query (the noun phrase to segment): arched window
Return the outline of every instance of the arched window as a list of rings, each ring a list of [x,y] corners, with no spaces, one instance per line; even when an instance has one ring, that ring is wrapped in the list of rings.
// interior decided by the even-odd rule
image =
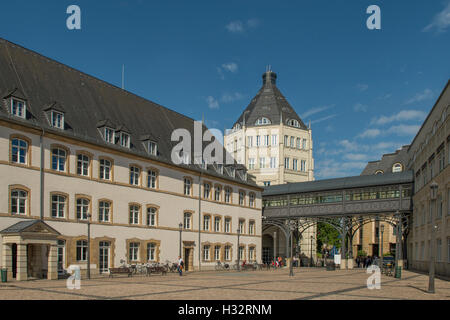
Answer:
[[[52,148],[52,170],[64,172],[65,171],[66,159],[67,154],[65,150],[60,148]]]
[[[25,164],[27,163],[28,143],[24,140],[16,138],[15,138],[11,140],[11,158],[12,162],[20,164]]]
[[[256,122],[255,125],[266,125],[271,124],[271,122],[268,118],[264,117],[261,117],[263,118],[259,118]]]
[[[147,226],[156,226],[157,224],[157,209],[153,207],[148,207],[147,210]]]
[[[401,172],[403,171],[403,167],[401,163],[395,163],[392,168],[392,172],[394,173]]]
[[[237,131],[241,129],[241,125],[238,123],[234,126],[233,131]]]
[[[14,214],[25,215],[27,211],[28,203],[28,195],[27,191],[19,189],[15,189],[11,190],[11,214]]]
[[[76,207],[77,219],[82,220],[87,220],[88,218],[89,205],[90,203],[89,199],[85,198],[78,198],[76,202]]]
[[[385,173],[381,170],[378,170],[374,173],[377,174],[382,174]]]
[[[300,127],[299,122],[295,119],[291,119],[287,121],[287,123],[290,127],[291,126],[299,128]]]

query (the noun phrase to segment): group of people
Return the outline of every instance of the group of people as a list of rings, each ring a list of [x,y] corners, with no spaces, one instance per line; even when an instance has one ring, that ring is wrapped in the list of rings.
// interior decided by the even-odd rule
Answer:
[[[358,256],[356,259],[356,263],[358,268],[363,267],[361,268],[366,268],[373,264],[374,258],[375,257],[365,256]]]
[[[281,257],[279,255],[276,259],[272,260],[271,265],[273,266],[271,267],[276,267],[278,268],[283,266],[283,261]]]

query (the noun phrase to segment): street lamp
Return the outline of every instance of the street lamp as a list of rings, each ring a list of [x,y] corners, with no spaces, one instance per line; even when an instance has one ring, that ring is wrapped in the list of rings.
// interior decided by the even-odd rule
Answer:
[[[183,224],[181,223],[179,223],[179,230],[180,234],[179,239],[179,257],[183,256],[182,255],[181,253],[183,252],[181,252],[182,236],[182,230]]]
[[[381,270],[383,266],[383,237],[384,229],[384,225],[382,224],[380,228],[381,230],[381,235],[380,252],[380,259],[381,263],[380,268]]]
[[[430,201],[431,223],[431,231],[430,250],[430,254],[429,277],[429,283],[428,292],[431,293],[435,293],[434,279],[435,277],[435,258],[434,253],[435,231],[436,227],[434,224],[434,218],[433,214],[432,209],[433,208],[432,203],[435,204],[436,202],[437,195],[438,185],[437,183],[433,181],[430,185],[430,195],[431,203]]]
[[[237,232],[237,270],[240,271],[240,247],[239,242],[240,238],[239,240],[240,234],[240,227],[238,227]]]
[[[88,229],[87,233],[88,237],[87,244],[87,278],[90,279],[90,224],[91,214],[89,213],[87,213],[87,223]]]
[[[290,245],[291,248],[290,253],[290,271],[289,276],[294,276],[293,269],[293,233],[296,227],[295,222],[288,220],[286,220],[285,224],[289,227],[290,233],[290,240],[291,238]]]

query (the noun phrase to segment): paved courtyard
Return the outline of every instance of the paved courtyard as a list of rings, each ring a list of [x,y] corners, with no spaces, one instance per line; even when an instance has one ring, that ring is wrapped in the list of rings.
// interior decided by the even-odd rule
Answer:
[[[312,300],[319,299],[343,299],[348,300],[355,299],[433,299],[450,300],[450,282],[438,279],[435,281],[436,294],[427,294],[428,276],[403,270],[403,279],[399,280],[392,277],[382,276],[380,290],[369,290],[366,285],[367,279],[370,275],[363,270],[347,270],[327,271],[323,269],[312,269],[304,268],[295,272],[295,277],[289,277],[289,269],[264,271],[234,272],[205,272],[189,273],[182,277],[175,274],[169,274],[165,276],[153,275],[149,277],[137,276],[130,278],[123,276],[117,276],[113,278],[101,277],[89,280],[82,280],[80,290],[71,290],[66,288],[66,280],[38,280],[21,282],[13,281],[0,284],[0,300],[9,299],[61,299],[65,300],[80,299],[123,299],[206,300],[214,299],[219,300],[231,299],[236,300],[257,299],[281,299],[285,300],[298,299]]]

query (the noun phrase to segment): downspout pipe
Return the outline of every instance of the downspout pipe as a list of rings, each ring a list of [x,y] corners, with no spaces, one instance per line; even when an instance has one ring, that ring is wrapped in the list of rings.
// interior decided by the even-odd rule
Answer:
[[[200,272],[201,270],[201,171],[199,177],[198,182],[198,186],[199,190],[198,195],[198,261],[199,265],[198,266]]]
[[[42,128],[42,132],[40,136],[40,220],[44,220],[44,158],[45,158],[43,142],[44,138],[45,132],[44,128]]]

